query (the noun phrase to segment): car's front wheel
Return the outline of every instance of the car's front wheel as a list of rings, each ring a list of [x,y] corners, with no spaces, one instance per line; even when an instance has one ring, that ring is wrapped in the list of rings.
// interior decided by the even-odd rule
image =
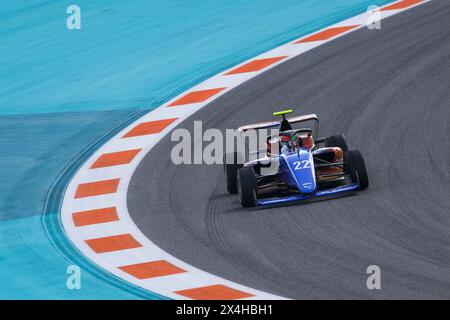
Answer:
[[[240,168],[242,168],[243,165],[239,163],[239,154],[236,152],[232,153],[226,154],[225,153],[223,161],[226,184],[227,191],[231,194],[235,194],[238,192],[237,187],[237,173]]]
[[[252,207],[256,206],[257,195],[256,194],[256,186],[257,186],[255,173],[253,167],[243,167],[238,170],[237,179],[237,184],[239,197],[242,207]]]
[[[345,168],[347,173],[349,173],[353,183],[359,183],[361,189],[366,189],[369,185],[369,181],[367,172],[365,162],[361,154],[358,150],[352,150],[345,152],[344,157]]]

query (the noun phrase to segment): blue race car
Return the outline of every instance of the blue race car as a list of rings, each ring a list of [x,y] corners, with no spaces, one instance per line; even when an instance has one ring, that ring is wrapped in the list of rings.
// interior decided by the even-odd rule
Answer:
[[[228,193],[239,194],[240,203],[244,207],[248,207],[287,204],[291,202],[321,198],[340,196],[353,193],[357,190],[366,189],[369,185],[368,177],[364,160],[359,150],[349,150],[345,139],[341,134],[321,139],[313,138],[318,134],[319,120],[315,114],[286,118],[286,114],[292,113],[292,109],[283,111],[275,112],[273,116],[282,116],[281,121],[274,121],[254,124],[240,127],[239,132],[243,134],[250,130],[273,129],[278,129],[276,135],[268,135],[266,142],[265,150],[253,151],[258,155],[257,159],[245,162],[242,155],[238,151],[224,156],[224,168]],[[301,127],[294,130],[294,125],[312,123],[311,127]],[[264,157],[258,157],[262,152]]]

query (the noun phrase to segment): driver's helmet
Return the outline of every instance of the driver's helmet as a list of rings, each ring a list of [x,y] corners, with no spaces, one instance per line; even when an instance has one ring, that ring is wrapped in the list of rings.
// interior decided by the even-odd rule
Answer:
[[[282,153],[286,153],[292,150],[294,146],[293,147],[292,137],[290,133],[281,133],[280,136],[280,148]]]

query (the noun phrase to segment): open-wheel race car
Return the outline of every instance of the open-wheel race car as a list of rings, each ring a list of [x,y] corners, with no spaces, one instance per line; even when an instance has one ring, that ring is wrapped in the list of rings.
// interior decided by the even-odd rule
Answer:
[[[286,118],[287,114],[292,113],[292,109],[279,112],[275,112],[273,116],[282,116],[281,121],[272,121],[242,126],[238,130],[241,135],[249,130],[278,129],[275,135],[268,134],[263,150],[249,150],[250,154],[257,154],[256,159],[245,162],[242,154],[238,151],[224,155],[224,168],[227,190],[230,193],[239,195],[240,202],[243,207],[248,207],[287,204],[291,202],[321,198],[341,196],[353,193],[357,190],[362,190],[367,188],[369,184],[365,163],[361,153],[357,150],[349,150],[344,136],[340,135],[331,136],[326,138],[316,138],[319,127],[319,118],[314,114]],[[306,123],[313,124],[304,128]],[[263,158],[258,156],[264,154]]]

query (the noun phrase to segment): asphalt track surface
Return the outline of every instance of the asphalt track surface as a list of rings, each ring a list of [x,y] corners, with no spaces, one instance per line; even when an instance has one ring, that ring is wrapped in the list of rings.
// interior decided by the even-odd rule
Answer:
[[[359,30],[291,60],[251,80],[219,98],[184,122],[181,127],[193,130],[193,120],[203,120],[204,128],[235,128],[240,125],[270,119],[272,112],[287,107],[292,107],[302,114],[314,112],[320,116],[322,136],[344,133],[351,148],[358,148],[365,157],[371,184],[368,190],[351,197],[278,208],[252,210],[242,209],[234,196],[226,193],[221,165],[173,165],[170,159],[171,148],[175,145],[168,136],[148,154],[133,176],[129,187],[128,204],[131,216],[140,229],[157,245],[178,258],[201,269],[248,286],[290,298],[302,299],[319,298],[333,299],[364,298],[450,298],[450,13],[450,1],[435,0],[383,21],[381,30]],[[366,268],[373,263],[381,268],[381,290],[367,290],[366,285]]]

